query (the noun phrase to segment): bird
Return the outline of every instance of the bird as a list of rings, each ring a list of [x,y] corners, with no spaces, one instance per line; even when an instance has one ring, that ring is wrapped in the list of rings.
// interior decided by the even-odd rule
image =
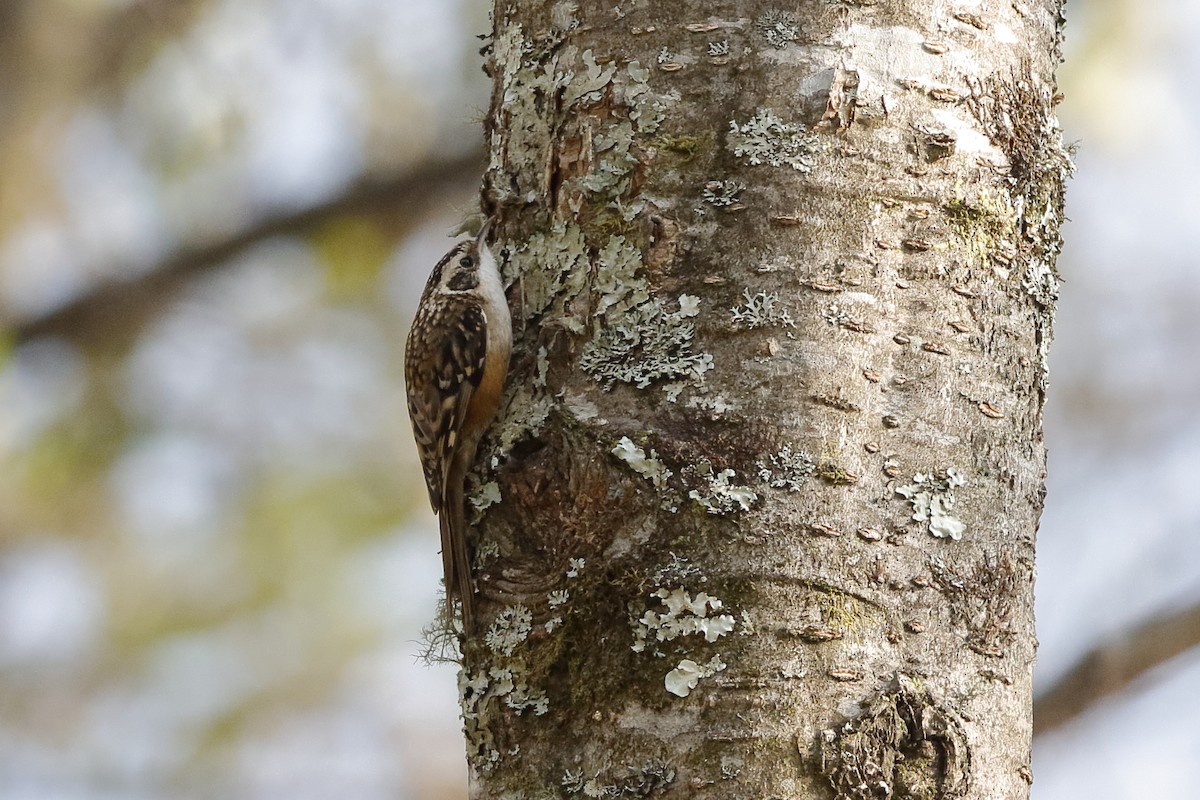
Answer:
[[[404,369],[408,410],[432,508],[439,520],[447,618],[452,620],[455,599],[461,604],[463,632],[469,636],[474,626],[474,587],[464,505],[464,481],[474,462],[479,441],[496,416],[503,395],[512,347],[511,316],[499,268],[487,242],[490,219],[474,238],[458,242],[433,268],[422,294],[406,340]]]

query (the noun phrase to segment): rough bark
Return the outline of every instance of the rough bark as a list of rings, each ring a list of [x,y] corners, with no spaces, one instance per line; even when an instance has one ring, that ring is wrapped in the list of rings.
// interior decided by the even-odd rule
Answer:
[[[483,209],[497,218],[498,252],[512,281],[518,339],[506,408],[484,448],[472,487],[483,634],[465,643],[462,696],[474,797],[1015,798],[1027,796],[1030,773],[1033,546],[1045,486],[1041,419],[1066,159],[1052,108],[1061,19],[1058,0],[953,5],[931,2],[512,2],[497,3],[489,64],[494,80]]]

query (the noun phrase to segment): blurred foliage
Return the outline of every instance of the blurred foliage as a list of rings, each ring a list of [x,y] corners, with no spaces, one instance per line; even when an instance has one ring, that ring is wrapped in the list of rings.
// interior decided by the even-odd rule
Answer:
[[[485,25],[484,3],[363,0],[22,0],[0,4],[0,313],[10,332],[115,280],[134,282],[141,307],[114,323],[63,329],[51,337],[0,341],[0,797],[123,796],[325,797],[333,783],[353,797],[434,797],[462,795],[461,763],[403,757],[438,739],[461,754],[451,691],[435,713],[422,709],[424,677],[411,695],[392,696],[407,666],[381,685],[373,674],[397,652],[416,653],[420,627],[435,609],[437,543],[405,417],[400,367],[402,336],[427,269],[473,187],[469,170],[452,195],[435,186],[409,187],[428,196],[417,218],[398,217],[397,199],[378,192],[345,201],[362,184],[383,185],[430,159],[452,157],[479,139],[460,109],[482,105],[486,92],[472,37]],[[141,276],[181,265],[181,253],[223,253],[209,263],[190,263],[184,280],[140,284]],[[260,240],[254,226],[295,213],[295,220]],[[415,247],[407,237],[419,223],[436,229]]]
[[[318,257],[326,267],[326,290],[330,301],[351,301],[369,296],[378,283],[382,271],[386,265],[394,245],[372,220],[363,216],[346,216],[328,220],[318,226],[311,236],[312,245]]]

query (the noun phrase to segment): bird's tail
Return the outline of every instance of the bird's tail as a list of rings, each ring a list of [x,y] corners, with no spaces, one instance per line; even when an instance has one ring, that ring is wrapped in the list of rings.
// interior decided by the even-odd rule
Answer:
[[[448,618],[453,619],[453,605],[455,598],[461,602],[464,633],[470,635],[474,630],[474,593],[465,516],[463,488],[461,482],[454,481],[446,487],[446,493],[439,517],[439,522]]]

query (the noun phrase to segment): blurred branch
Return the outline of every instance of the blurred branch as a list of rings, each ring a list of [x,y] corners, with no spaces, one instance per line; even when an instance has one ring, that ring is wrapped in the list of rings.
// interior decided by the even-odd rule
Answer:
[[[1177,612],[1145,621],[1137,627],[1093,649],[1055,684],[1035,697],[1034,720],[1035,735],[1053,730],[1067,723],[1104,698],[1121,690],[1147,671],[1200,644],[1200,604]]]
[[[99,28],[101,33],[95,38],[96,52],[91,62],[92,71],[89,77],[94,87],[110,85],[118,81],[127,73],[140,68],[166,43],[185,32],[211,3],[207,0],[137,0],[107,16]]]
[[[52,334],[91,342],[119,341],[121,331],[136,330],[142,321],[161,310],[178,289],[194,275],[216,267],[255,244],[275,236],[304,233],[325,220],[347,213],[385,212],[398,219],[421,220],[431,203],[431,196],[449,189],[465,189],[478,180],[483,167],[481,151],[476,150],[439,161],[427,162],[395,178],[366,180],[353,185],[340,195],[312,207],[293,212],[264,217],[220,241],[175,252],[136,278],[101,283],[89,292],[42,316],[9,322],[5,325],[16,344]]]

